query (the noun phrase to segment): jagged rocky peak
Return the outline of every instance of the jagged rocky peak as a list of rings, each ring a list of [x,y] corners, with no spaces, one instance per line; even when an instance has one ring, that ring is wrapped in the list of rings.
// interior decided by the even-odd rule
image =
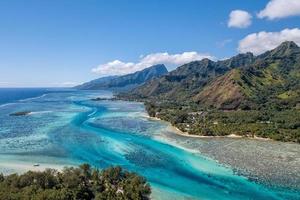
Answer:
[[[255,56],[251,53],[239,54],[228,59],[215,62],[206,58],[199,61],[195,61],[185,64],[170,72],[166,75],[138,87],[132,92],[132,96],[138,96],[152,98],[158,98],[170,100],[185,101],[191,100],[191,96],[197,96],[196,101],[200,99],[204,101],[218,90],[221,98],[215,95],[213,97],[217,102],[231,104],[226,100],[238,100],[252,94],[260,89],[259,87],[267,88],[269,84],[287,82],[285,76],[295,77],[297,74],[295,71],[300,62],[300,49],[295,42],[284,42],[276,48],[261,55]],[[221,94],[225,91],[232,89],[231,95],[227,92],[227,96]],[[227,72],[237,69],[233,73],[228,75]],[[206,86],[205,93],[201,93]],[[224,90],[222,84],[227,86]],[[219,79],[217,78],[224,75],[224,77]],[[237,85],[238,82],[242,86]],[[285,72],[285,75],[280,73]],[[293,72],[293,74],[288,73]]]
[[[165,65],[163,64],[156,64],[158,65],[154,65],[148,68],[148,70],[146,67],[146,71],[155,71],[160,73],[163,74],[167,73],[168,71]]]
[[[210,64],[208,63],[214,62],[208,58],[205,58],[200,61],[206,64]]]
[[[295,50],[299,48],[295,42],[291,41],[287,41],[285,42],[284,42],[276,48],[272,51],[274,52],[279,53],[284,53]]]
[[[270,51],[268,51],[260,56],[259,56],[260,58],[265,57],[285,57],[291,55],[295,53],[300,53],[300,49],[296,43],[292,41],[288,41],[281,43],[279,46],[274,49]]]
[[[234,68],[241,67],[247,65],[248,65],[254,62],[255,58],[255,56],[250,52],[246,52],[248,53],[239,54],[228,59],[220,61],[217,62],[221,65],[222,65],[226,66],[230,68]]]
[[[282,43],[281,42],[281,46],[280,44],[276,49],[285,48],[283,49],[299,48],[297,44],[293,41],[286,41]]]

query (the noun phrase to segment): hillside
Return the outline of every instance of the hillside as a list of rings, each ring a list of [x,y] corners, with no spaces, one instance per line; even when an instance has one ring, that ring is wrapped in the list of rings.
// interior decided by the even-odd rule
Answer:
[[[237,69],[233,70],[226,74],[214,80],[199,93],[194,98],[195,101],[201,104],[212,106],[214,105],[219,108],[228,109],[245,108],[247,101],[247,106],[253,109],[263,107],[278,107],[283,106],[291,108],[295,107],[300,101],[300,49],[294,42],[285,42],[275,49],[258,56],[253,64],[245,68]]]
[[[159,65],[155,65],[134,73],[129,74],[120,76],[113,76],[103,77],[83,84],[75,87],[76,89],[87,90],[103,90],[107,89],[116,90],[127,90],[132,89],[142,84],[147,81],[151,80],[151,79],[160,77],[168,72],[165,66],[166,65],[161,64]]]
[[[153,80],[133,90],[129,95],[138,98],[156,98],[172,100],[185,100],[199,93],[202,88],[208,83],[215,78],[219,76],[224,74],[232,69],[249,65],[253,62],[254,58],[253,54],[248,53],[246,54],[240,54],[227,60],[214,62],[208,59],[204,59],[200,61],[195,61],[181,66],[167,74],[158,79]]]
[[[196,61],[183,65],[163,76],[157,79],[152,80],[138,87],[129,93],[120,95],[138,99],[156,99],[172,101],[185,101],[194,102],[205,107],[213,107],[221,109],[235,109],[243,107],[247,107],[256,108],[260,105],[271,104],[281,104],[288,101],[291,106],[295,106],[299,97],[300,57],[300,48],[293,42],[284,42],[275,49],[255,57],[250,53],[238,55],[226,60],[216,62],[206,59],[200,61]]]
[[[179,129],[189,134],[213,136],[217,135],[221,136],[235,134],[250,137],[256,136],[270,138],[282,141],[287,141],[300,142],[300,48],[293,42],[284,42],[279,46],[258,56],[254,56],[250,53],[238,55],[227,60],[215,62],[207,59],[186,64],[167,74],[157,79],[154,79],[140,86],[128,93],[120,93],[118,98],[125,99],[144,101],[149,115],[157,117],[170,122]]]
[[[199,104],[208,107],[215,107],[219,109],[221,108],[226,109],[233,109],[239,106],[242,102],[246,100],[246,97],[237,81],[240,72],[241,71],[237,69],[233,69],[225,75],[218,77],[213,81],[198,94],[197,95],[193,97],[193,100]]]

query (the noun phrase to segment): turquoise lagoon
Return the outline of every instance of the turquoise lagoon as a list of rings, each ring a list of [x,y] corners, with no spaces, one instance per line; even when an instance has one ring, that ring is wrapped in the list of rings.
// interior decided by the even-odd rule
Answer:
[[[92,101],[91,99],[97,97],[111,97],[112,93],[104,91],[93,92],[89,91],[66,91],[64,92],[52,92],[36,98],[31,98],[0,106],[0,169],[1,173],[20,172],[37,162],[42,166],[59,168],[63,166],[71,166],[86,162],[98,168],[102,168],[114,165],[119,165],[129,170],[134,171],[146,177],[153,189],[152,199],[166,200],[187,199],[216,199],[220,200],[227,199],[300,199],[300,193],[286,189],[280,191],[250,181],[246,178],[235,174],[229,167],[222,166],[215,161],[203,156],[198,152],[185,149],[178,144],[168,141],[164,136],[168,124],[158,121],[149,119],[142,103],[118,101]],[[10,116],[8,114],[20,111],[32,111],[28,116]]]

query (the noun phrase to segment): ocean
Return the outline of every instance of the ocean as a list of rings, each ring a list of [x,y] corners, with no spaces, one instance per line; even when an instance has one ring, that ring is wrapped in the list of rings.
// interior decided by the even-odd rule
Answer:
[[[147,115],[143,104],[135,102],[115,101],[106,100],[102,101],[92,101],[96,97],[111,97],[112,93],[108,91],[73,91],[41,89],[0,89],[0,100],[2,104],[0,108],[0,172],[7,174],[32,169],[34,164],[38,163],[42,168],[52,167],[60,169],[64,166],[73,166],[83,163],[88,163],[98,168],[103,168],[113,165],[117,165],[145,176],[151,185],[153,199],[163,200],[204,199],[232,200],[249,199],[300,199],[300,193],[288,189],[279,191],[261,184],[253,182],[242,176],[236,175],[232,169],[204,156],[199,152],[189,150],[168,140],[164,137],[168,124],[150,119]],[[10,116],[10,114],[27,110],[30,114],[23,116]]]
[[[36,97],[49,92],[49,90],[42,88],[0,88],[0,105],[2,104],[15,102],[15,101],[24,99],[29,98]]]

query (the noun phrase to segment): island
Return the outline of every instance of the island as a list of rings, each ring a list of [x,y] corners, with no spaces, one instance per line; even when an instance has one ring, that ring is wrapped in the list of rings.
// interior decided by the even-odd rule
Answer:
[[[10,116],[25,116],[30,114],[32,112],[30,111],[21,111],[19,112],[11,113]]]

